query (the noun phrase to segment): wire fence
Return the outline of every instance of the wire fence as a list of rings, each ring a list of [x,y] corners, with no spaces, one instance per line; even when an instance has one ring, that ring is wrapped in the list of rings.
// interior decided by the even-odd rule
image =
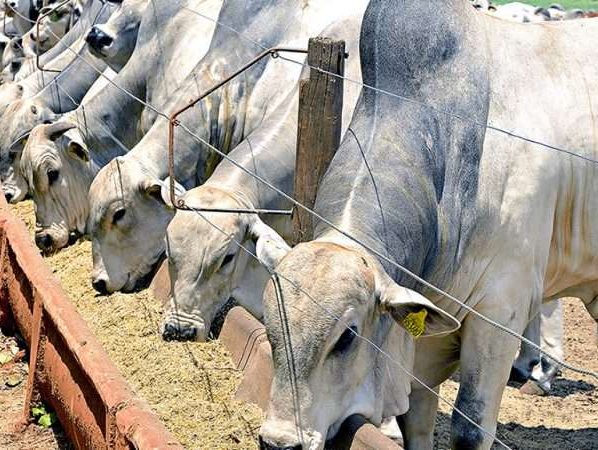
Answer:
[[[534,343],[507,327],[485,316],[450,294],[435,286],[386,256],[378,252],[336,225],[282,191],[259,175],[247,169],[189,129],[184,122],[180,122],[179,127],[200,143],[255,179],[284,197],[297,207],[303,209],[349,239],[438,294],[444,296],[480,319],[534,348],[559,365],[572,371],[598,379],[598,375],[594,372],[570,365],[547,353]],[[489,124],[483,124],[469,118],[436,109],[432,106],[346,77],[337,75],[279,55],[280,59],[304,66],[358,84],[364,89],[371,89],[382,95],[387,95],[417,104],[453,118],[469,122],[476,126],[499,132],[513,138],[520,139],[544,148],[556,151],[590,163],[598,163],[598,161],[570,150],[547,144]],[[425,389],[431,392],[484,434],[506,448],[510,448],[507,444],[493,434],[479,425],[451,403],[411,373],[398,361],[366,337],[359,334],[331,312],[299,286],[280,273],[272,271],[272,276],[285,280],[301,291],[307,298],[331,317],[340,322],[360,339],[366,342]],[[69,46],[65,47],[86,64],[94,69],[113,86],[165,119],[169,119],[168,115],[120,86]],[[268,49],[257,41],[219,21],[187,7],[184,8],[229,30],[245,40],[254,44],[263,49]],[[128,148],[104,125],[100,125],[123,151],[128,152]],[[201,210],[191,208],[197,214],[220,232],[227,234],[206,217]],[[253,259],[258,257],[239,242],[234,240],[241,250],[248,253]],[[78,105],[70,95],[57,83],[58,87]],[[84,115],[84,106],[80,106]]]

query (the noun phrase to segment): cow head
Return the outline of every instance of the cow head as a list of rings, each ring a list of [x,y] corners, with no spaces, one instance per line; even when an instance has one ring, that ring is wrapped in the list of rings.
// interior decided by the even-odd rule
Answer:
[[[111,68],[118,72],[127,62],[134,50],[136,44],[138,32],[142,16],[148,3],[148,0],[109,0],[110,3],[117,4],[117,9],[113,12],[108,21],[104,24],[93,26],[87,36],[86,41],[92,54],[105,60]]]
[[[212,323],[219,310],[231,297],[257,317],[262,315],[262,294],[268,273],[236,243],[241,243],[248,251],[255,252],[257,241],[270,238],[276,240],[283,249],[288,248],[282,239],[256,216],[247,214],[229,214],[202,212],[203,217],[192,211],[178,211],[167,230],[166,245],[173,291],[170,308],[165,317],[162,336],[167,340],[206,340]],[[214,207],[236,209],[249,207],[248,203],[229,192],[213,187],[203,186],[188,192],[184,199],[189,206]]]
[[[31,19],[30,15],[32,4],[32,0],[9,0],[5,2],[5,13],[7,17],[13,17],[24,16]]]
[[[413,370],[414,345],[411,333],[417,336],[428,336],[449,333],[460,327],[458,321],[438,308],[418,293],[398,285],[390,278],[375,260],[364,251],[330,243],[314,241],[294,247],[276,267],[277,281],[268,282],[264,294],[264,317],[269,340],[271,344],[275,371],[267,417],[260,431],[260,438],[266,448],[290,448],[321,449],[327,439],[334,437],[343,421],[350,415],[361,414],[377,425],[386,417],[402,414],[407,410],[411,379],[373,346],[379,347],[408,370]],[[276,262],[277,256],[271,257],[270,244],[258,248],[258,256],[265,261]]]
[[[79,132],[71,122],[62,120],[53,124],[37,126],[31,133],[21,159],[21,171],[27,180],[31,194],[36,206],[36,243],[41,250],[49,254],[65,247],[84,232],[88,208],[87,192],[93,176],[88,150]]]
[[[99,293],[109,293],[117,291],[130,292],[146,286],[165,253],[164,238],[168,224],[174,215],[172,207],[164,201],[162,191],[165,187],[164,181],[158,179],[139,161],[132,158],[117,157],[99,171],[89,190],[90,211],[87,227],[92,243],[93,268],[92,277],[92,284]]]
[[[18,100],[9,105],[0,118],[0,179],[6,200],[11,203],[15,203],[24,199],[27,192],[27,184],[20,171],[19,166],[22,152],[31,130],[37,125],[43,123],[48,123],[55,120],[56,116],[49,108],[33,98]]]
[[[23,65],[25,58],[25,53],[23,47],[23,41],[22,37],[12,38],[9,44],[5,46],[2,58],[3,65],[4,67],[2,73],[2,81],[5,82],[14,80],[16,75]]]
[[[48,6],[41,9],[39,23],[39,36],[35,25],[23,38],[23,46],[26,54],[41,54],[47,51],[55,45],[79,19],[82,13],[80,3],[72,1],[54,10],[52,6]]]

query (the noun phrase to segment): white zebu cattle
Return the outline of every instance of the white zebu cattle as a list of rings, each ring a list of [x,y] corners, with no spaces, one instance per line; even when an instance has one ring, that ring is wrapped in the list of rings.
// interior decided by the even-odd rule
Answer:
[[[542,22],[551,20],[550,12],[544,8],[538,8],[528,4],[518,2],[515,2],[496,6],[494,11],[490,11],[491,14],[499,18],[512,21],[524,23],[531,23]]]
[[[5,2],[5,14],[12,19],[12,25],[19,36],[25,34],[31,27],[37,18],[39,13],[39,9],[41,6],[41,2],[37,0],[8,0]]]
[[[166,232],[166,246],[173,289],[170,308],[165,317],[162,336],[167,340],[206,340],[215,315],[229,298],[233,298],[258,318],[262,318],[263,310],[261,302],[263,289],[268,275],[264,268],[231,240],[231,236],[253,252],[259,239],[266,239],[271,229],[285,236],[290,229],[290,217],[266,215],[262,221],[257,215],[211,213],[207,212],[177,211]],[[257,174],[288,194],[292,194],[296,153],[296,136],[298,101],[298,85],[263,124],[229,154],[230,158],[246,170]],[[290,203],[271,189],[259,183],[244,171],[227,160],[221,162],[206,183],[185,193],[184,200],[190,207],[210,207],[238,209],[291,209]],[[345,40],[350,57],[346,64],[345,76],[360,81],[359,51],[358,42],[363,10],[355,17],[338,23],[323,32],[322,36]],[[344,83],[344,132],[351,117],[360,90],[355,83]],[[171,204],[167,183],[163,191],[164,203]]]
[[[136,50],[114,81],[116,86],[109,84],[95,96],[87,95],[81,107],[63,117],[53,127],[41,127],[32,133],[21,162],[21,169],[28,181],[31,195],[36,205],[36,221],[38,225],[36,240],[44,251],[56,251],[68,244],[69,240],[83,233],[89,209],[88,194],[90,183],[99,170],[115,157],[124,154],[138,142],[155,121],[156,115],[151,108],[147,108],[128,94],[146,99],[152,106],[162,110],[184,79],[207,51],[215,26],[213,22],[200,19],[185,8],[191,8],[209,16],[217,16],[222,0],[175,0],[157,10],[153,3],[147,9],[140,26]],[[57,170],[59,179],[53,184],[47,183],[47,168],[38,163],[45,160],[54,161],[53,168]],[[80,158],[73,152],[73,148],[80,149]],[[186,44],[190,40],[195,43],[191,48]],[[122,121],[123,113],[128,120]]]
[[[90,212],[87,230],[91,234],[94,265],[93,284],[99,292],[130,291],[144,285],[164,255],[164,235],[174,213],[161,201],[160,190],[168,171],[165,141],[168,125],[167,121],[160,118],[137,146],[125,156],[114,160],[99,172],[90,189]],[[263,47],[305,45],[308,37],[319,34],[323,29],[363,8],[365,1],[353,1],[349,6],[342,0],[319,0],[303,5],[293,0],[260,0],[247,9],[244,0],[234,0],[224,5],[218,20],[226,25],[217,27],[210,50],[197,68],[195,77],[189,79],[168,111],[173,111],[187,104],[191,93],[204,92],[229,73],[254,58],[262,49],[230,31],[227,25],[260,42]],[[264,60],[180,117],[182,123],[199,136],[227,153],[260,125],[293,88],[300,74],[301,66],[278,60]],[[176,134],[175,163],[175,177],[186,187],[192,187],[205,182],[220,160],[195,138],[182,130]]]
[[[86,40],[92,53],[98,57],[105,59],[111,68],[117,72],[121,70],[125,65],[134,51],[137,39],[138,30],[144,13],[149,3],[149,0],[121,0],[116,2],[118,6],[116,10],[107,22],[103,24],[93,26],[87,35]],[[153,9],[157,5],[153,2]]]
[[[464,0],[407,0],[399,11],[392,0],[372,0],[364,17],[361,50],[364,82],[382,91],[364,89],[351,125],[355,135],[346,135],[321,184],[315,210],[336,227],[319,220],[314,241],[297,246],[280,260],[280,244],[271,255],[267,244],[258,252],[263,261],[276,264],[276,284],[268,283],[264,296],[265,322],[272,349],[275,370],[269,410],[260,435],[267,448],[321,448],[348,415],[360,413],[376,423],[386,416],[400,415],[407,449],[431,449],[438,398],[408,377],[397,365],[413,372],[426,386],[438,386],[459,366],[461,383],[455,406],[491,434],[495,432],[500,401],[519,342],[447,298],[423,287],[378,254],[398,263],[459,298],[476,311],[520,333],[544,301],[567,295],[581,297],[592,317],[598,320],[598,233],[592,215],[598,206],[595,164],[478,126],[488,123],[598,160],[598,122],[591,105],[598,103],[598,92],[586,84],[598,79],[597,21],[575,21],[529,27],[478,14]],[[455,412],[452,419],[452,448],[489,449],[493,440]],[[416,336],[451,332],[433,339],[422,337],[413,343],[406,330]],[[460,329],[444,314],[435,305],[463,322]],[[338,232],[335,227],[348,232],[373,252]],[[551,42],[551,52],[544,51],[547,42]],[[392,363],[372,343],[392,358]]]
[[[74,109],[97,79],[106,68],[106,63],[84,52],[85,60],[75,58],[61,73],[36,95],[27,99],[16,100],[6,108],[0,117],[0,180],[5,197],[10,203],[16,203],[24,199],[27,192],[27,185],[25,179],[21,176],[19,168],[21,155],[24,145],[23,139],[27,137],[33,128],[39,124],[52,122],[57,119],[57,114],[65,113]]]
[[[34,57],[38,54],[42,54],[55,46],[58,42],[76,23],[82,15],[84,5],[82,0],[72,0],[64,5],[59,7],[54,11],[55,5],[45,7],[40,10],[39,27],[39,34],[38,31],[38,26],[34,25],[31,30],[24,35],[23,40],[23,51],[27,57]],[[50,10],[53,10],[50,14]]]

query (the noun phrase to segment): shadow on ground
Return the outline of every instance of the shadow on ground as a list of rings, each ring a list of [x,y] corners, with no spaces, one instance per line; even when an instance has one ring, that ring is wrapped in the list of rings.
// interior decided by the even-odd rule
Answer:
[[[527,427],[514,423],[498,424],[497,436],[514,450],[586,450],[598,448],[598,428],[587,428],[575,430],[568,430],[557,428],[547,428],[543,426],[533,427]],[[435,441],[434,449],[441,450],[450,449],[450,414],[439,413],[436,420]],[[493,450],[503,449],[501,445],[494,444]]]

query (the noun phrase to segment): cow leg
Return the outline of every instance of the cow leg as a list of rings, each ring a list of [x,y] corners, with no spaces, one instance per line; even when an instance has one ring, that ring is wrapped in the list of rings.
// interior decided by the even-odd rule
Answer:
[[[593,297],[587,298],[582,297],[582,301],[583,301],[587,310],[591,316],[596,322],[596,330],[595,343],[598,348],[598,296]]]
[[[432,392],[414,380],[411,384],[411,393],[409,397],[409,411],[398,418],[406,449],[411,450],[429,450],[433,448],[434,430],[438,401],[439,385],[451,376],[459,364],[459,340],[458,333],[455,334],[441,338],[427,339],[421,339],[416,342],[414,369],[415,376],[429,387],[434,387]]]
[[[405,414],[397,417],[400,429],[403,436],[404,446],[406,450],[431,450],[433,447],[434,430],[436,415],[438,404],[438,397],[426,389],[421,388],[419,389],[413,389],[409,397],[410,410]],[[434,391],[437,395],[440,389],[436,387]]]
[[[491,435],[495,433],[498,414],[501,399],[519,341],[487,323],[471,315],[463,321],[462,328],[461,365],[461,382],[455,406],[469,418]],[[494,441],[486,433],[472,424],[455,410],[452,415],[451,443],[452,448],[462,450],[489,449]],[[489,316],[500,322],[508,324],[516,331],[521,332],[525,323],[513,324],[514,320],[509,320],[508,314],[496,314]]]
[[[557,300],[543,305],[541,313],[541,348],[558,359],[562,360],[564,356],[563,341],[563,318],[561,301]],[[552,360],[542,356],[541,360],[541,364],[533,374],[533,378],[540,388],[546,393],[550,391],[552,382],[558,376],[559,366]]]
[[[540,352],[535,348],[522,342],[519,354],[512,367],[509,380],[519,383],[525,383],[530,377],[534,368],[539,364],[541,359]],[[525,329],[524,336],[531,341],[540,346],[541,332],[541,318],[539,313],[532,320]]]

